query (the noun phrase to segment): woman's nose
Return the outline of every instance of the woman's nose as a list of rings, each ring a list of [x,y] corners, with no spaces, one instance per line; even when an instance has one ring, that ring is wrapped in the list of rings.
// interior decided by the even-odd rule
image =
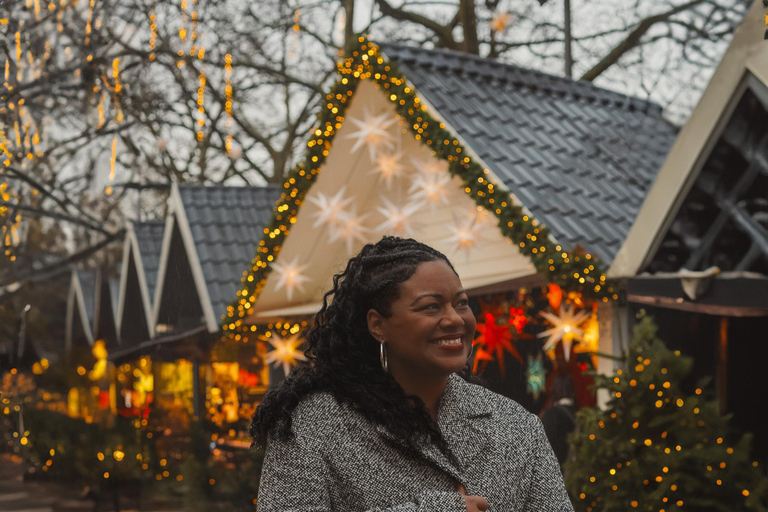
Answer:
[[[441,326],[446,328],[451,327],[459,327],[464,325],[464,320],[460,314],[452,306],[447,308],[446,313],[441,320]]]

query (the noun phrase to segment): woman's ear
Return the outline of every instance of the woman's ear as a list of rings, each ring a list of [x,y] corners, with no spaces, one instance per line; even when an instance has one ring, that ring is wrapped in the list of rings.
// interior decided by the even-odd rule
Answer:
[[[380,342],[385,339],[384,332],[384,319],[383,315],[374,309],[370,309],[367,314],[367,319],[368,329],[370,333],[376,340]]]

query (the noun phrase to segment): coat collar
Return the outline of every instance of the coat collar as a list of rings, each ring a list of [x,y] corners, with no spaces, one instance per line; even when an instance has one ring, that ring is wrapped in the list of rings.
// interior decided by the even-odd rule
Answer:
[[[444,392],[439,402],[437,423],[445,440],[460,463],[460,469],[451,463],[433,443],[424,444],[420,450],[421,455],[460,482],[464,481],[464,476],[469,471],[478,455],[484,453],[489,442],[487,433],[483,432],[478,426],[492,414],[491,404],[482,399],[482,389],[471,385],[457,374],[452,374],[449,378]],[[401,440],[392,435],[383,425],[376,425],[377,431],[390,440],[402,445]]]

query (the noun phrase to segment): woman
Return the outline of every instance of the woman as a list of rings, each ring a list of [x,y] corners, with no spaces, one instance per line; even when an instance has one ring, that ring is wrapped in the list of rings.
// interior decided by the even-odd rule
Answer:
[[[251,432],[257,445],[266,446],[257,510],[265,512],[385,512],[572,511],[555,458],[538,419],[516,403],[468,382],[468,362],[475,333],[475,320],[459,278],[445,255],[415,240],[385,237],[379,243],[366,245],[333,280],[333,289],[326,293],[321,309],[307,335],[309,363],[295,369],[279,387],[270,391],[255,414]]]

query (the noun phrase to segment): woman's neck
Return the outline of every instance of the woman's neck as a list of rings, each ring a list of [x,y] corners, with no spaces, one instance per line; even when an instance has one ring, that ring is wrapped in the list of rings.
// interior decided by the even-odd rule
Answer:
[[[438,408],[440,399],[447,385],[448,376],[436,378],[418,377],[410,375],[398,375],[393,372],[393,376],[408,395],[414,395],[419,397],[424,403],[428,411],[434,420],[437,421]]]

